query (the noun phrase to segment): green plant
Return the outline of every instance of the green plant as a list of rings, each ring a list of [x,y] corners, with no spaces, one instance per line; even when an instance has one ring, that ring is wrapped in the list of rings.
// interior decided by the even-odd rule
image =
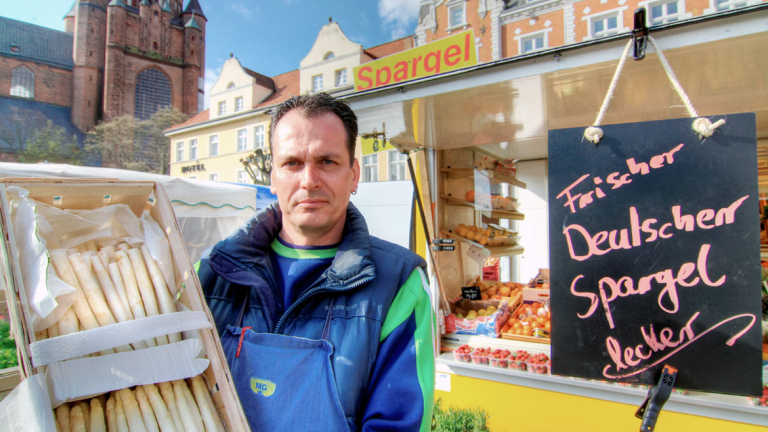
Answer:
[[[15,341],[10,337],[10,325],[4,321],[0,321],[0,369],[13,367],[18,365]]]
[[[487,422],[490,416],[486,411],[480,408],[471,408],[462,409],[453,407],[449,407],[445,411],[442,406],[442,401],[439,397],[434,406],[432,430],[436,432],[491,432],[487,426]]]

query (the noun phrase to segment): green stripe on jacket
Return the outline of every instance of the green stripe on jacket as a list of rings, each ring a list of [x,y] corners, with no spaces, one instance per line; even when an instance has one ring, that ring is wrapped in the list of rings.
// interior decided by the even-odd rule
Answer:
[[[383,324],[380,341],[384,340],[392,331],[408,319],[412,313],[415,314],[416,330],[414,335],[416,350],[416,368],[419,382],[424,399],[424,413],[420,430],[424,432],[431,431],[434,396],[435,364],[433,334],[435,320],[427,288],[423,285],[421,275],[417,268],[411,275],[395,297],[385,320]]]

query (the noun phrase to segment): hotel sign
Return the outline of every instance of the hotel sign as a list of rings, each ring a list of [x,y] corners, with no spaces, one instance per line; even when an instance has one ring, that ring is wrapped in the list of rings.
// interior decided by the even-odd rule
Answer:
[[[362,91],[399,83],[469,67],[477,64],[477,53],[475,47],[473,30],[470,30],[447,37],[422,46],[391,55],[356,67],[353,71],[355,90]]]

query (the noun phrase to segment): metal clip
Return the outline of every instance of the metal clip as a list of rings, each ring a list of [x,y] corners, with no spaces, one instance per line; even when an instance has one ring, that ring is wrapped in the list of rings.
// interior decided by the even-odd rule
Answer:
[[[638,61],[644,59],[646,50],[647,40],[649,34],[649,30],[646,26],[646,8],[639,8],[634,11],[634,28],[631,33],[634,49],[633,54],[634,60]]]
[[[432,244],[437,245],[441,245],[445,244],[450,245],[456,244],[454,239],[449,239],[437,238],[432,240]]]
[[[634,415],[642,420],[640,432],[653,432],[662,408],[669,398],[672,392],[677,374],[677,369],[665,363],[659,381],[656,386],[651,388],[645,400]]]

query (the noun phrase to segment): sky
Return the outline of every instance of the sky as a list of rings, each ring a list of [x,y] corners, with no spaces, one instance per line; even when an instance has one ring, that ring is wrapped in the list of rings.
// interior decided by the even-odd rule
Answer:
[[[198,0],[207,19],[206,63],[205,67],[206,95],[206,108],[208,91],[215,82],[226,59],[233,53],[240,61],[243,66],[268,76],[273,76],[297,69],[301,60],[310,50],[322,26],[328,23],[329,16],[338,23],[349,39],[368,48],[382,44],[414,33],[419,9],[419,0]],[[14,19],[58,30],[64,30],[63,16],[70,10],[74,2],[70,0],[28,0],[22,1],[0,0],[0,16]]]

